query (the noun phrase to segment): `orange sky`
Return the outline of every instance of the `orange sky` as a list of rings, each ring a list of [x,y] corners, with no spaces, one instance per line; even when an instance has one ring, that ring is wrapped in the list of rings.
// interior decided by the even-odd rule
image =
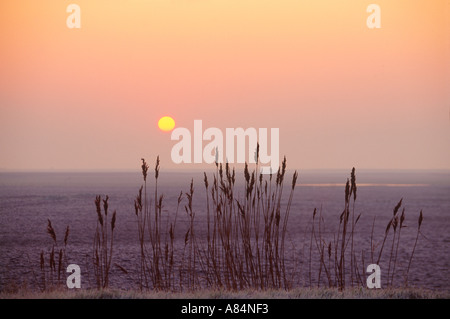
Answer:
[[[170,151],[175,142],[157,128],[158,119],[165,115],[173,115],[178,125],[192,129],[194,119],[202,119],[204,127],[269,127],[280,127],[280,153],[287,156],[289,168],[363,168],[450,169],[450,4],[448,0],[386,0],[382,1],[288,0],[99,0],[93,1],[1,0],[0,8],[0,170],[91,169],[139,169],[140,157],[146,157],[150,163],[160,154],[163,168],[180,168],[171,162]],[[381,29],[368,29],[366,6],[376,2],[381,8]],[[81,7],[81,29],[68,29],[66,7],[74,2]]]

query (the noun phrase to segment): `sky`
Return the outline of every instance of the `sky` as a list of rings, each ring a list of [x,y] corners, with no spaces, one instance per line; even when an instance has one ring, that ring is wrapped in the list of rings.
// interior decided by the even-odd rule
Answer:
[[[444,0],[182,0],[70,0],[1,0],[0,5],[0,171],[41,170],[139,170],[141,157],[152,163],[159,154],[162,169],[187,169],[212,167],[205,164],[174,164],[170,152],[176,141],[171,141],[171,133],[158,130],[158,119],[167,115],[175,118],[176,126],[193,130],[194,120],[202,120],[203,127],[228,128],[279,128],[280,157],[286,156],[289,169],[450,169],[450,0]],[[74,2],[81,10],[81,28],[68,28],[66,7]],[[366,21],[370,14],[365,10],[373,2],[380,7],[381,28],[368,28]]]

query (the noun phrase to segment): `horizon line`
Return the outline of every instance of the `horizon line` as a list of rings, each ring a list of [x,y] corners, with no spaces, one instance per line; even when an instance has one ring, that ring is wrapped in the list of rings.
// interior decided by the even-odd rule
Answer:
[[[121,168],[114,169],[94,168],[88,168],[78,169],[74,168],[52,169],[53,168],[45,169],[10,169],[0,168],[0,173],[122,173],[134,173],[132,172],[141,173],[141,169]],[[411,171],[423,171],[429,172],[433,171],[446,172],[450,172],[450,168],[358,168],[354,167],[356,171],[400,171],[404,172]],[[216,171],[216,168],[188,168],[190,169],[175,168],[163,169],[161,168],[160,172],[182,173],[199,172],[207,172]],[[351,171],[352,168],[286,168],[286,172],[297,171],[299,172],[304,171]]]

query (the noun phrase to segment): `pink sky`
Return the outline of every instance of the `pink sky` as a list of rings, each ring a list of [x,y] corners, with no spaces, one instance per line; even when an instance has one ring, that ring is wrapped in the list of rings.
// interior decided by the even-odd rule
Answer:
[[[146,157],[150,163],[160,154],[162,168],[202,168],[206,166],[177,166],[171,162],[170,151],[175,142],[157,128],[158,119],[166,114],[172,116],[178,125],[192,129],[194,119],[202,119],[204,127],[280,128],[280,156],[286,155],[289,168],[304,169],[317,168],[450,169],[450,5],[447,0],[319,1],[268,0],[228,1],[223,0],[131,1],[48,1],[2,0],[0,6],[0,170],[139,169],[140,157]],[[66,6],[76,2],[81,8],[82,29],[69,29],[66,25]],[[366,6],[376,2],[381,8],[381,29],[368,29]]]

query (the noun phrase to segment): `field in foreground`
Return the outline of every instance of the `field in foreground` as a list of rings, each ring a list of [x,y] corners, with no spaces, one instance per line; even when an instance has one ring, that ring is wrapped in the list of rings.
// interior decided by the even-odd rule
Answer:
[[[341,292],[337,289],[323,288],[300,288],[288,291],[284,290],[270,290],[264,291],[246,290],[234,292],[230,291],[212,290],[201,290],[193,292],[176,293],[164,292],[143,292],[136,290],[120,290],[110,289],[98,290],[94,289],[70,290],[59,290],[44,292],[32,292],[23,288],[13,292],[0,292],[0,299],[450,299],[450,291],[436,291],[418,288],[386,289],[368,289],[362,288],[346,289]]]

